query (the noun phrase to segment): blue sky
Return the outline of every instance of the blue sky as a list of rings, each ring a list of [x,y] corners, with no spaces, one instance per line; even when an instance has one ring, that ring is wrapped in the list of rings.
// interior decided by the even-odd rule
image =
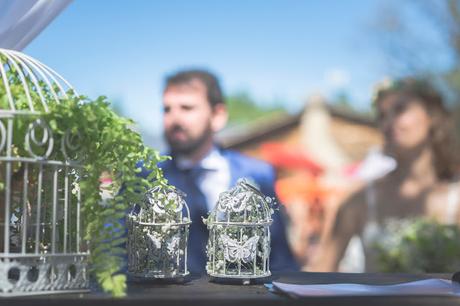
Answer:
[[[37,37],[24,51],[61,73],[79,92],[91,96],[106,95],[111,99],[120,101],[126,114],[138,121],[142,129],[151,134],[161,134],[161,91],[164,75],[183,67],[204,67],[216,72],[221,79],[225,90],[228,94],[240,91],[248,91],[260,104],[269,104],[281,100],[289,111],[294,112],[302,107],[308,95],[319,91],[330,96],[343,89],[347,90],[358,108],[368,108],[373,84],[386,74],[381,55],[373,44],[371,26],[384,1],[374,0],[333,1],[257,0],[150,1],[146,0],[76,0]]]

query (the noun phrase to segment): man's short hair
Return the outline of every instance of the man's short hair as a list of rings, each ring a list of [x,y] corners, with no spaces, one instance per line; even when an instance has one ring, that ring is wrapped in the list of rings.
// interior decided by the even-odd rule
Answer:
[[[194,81],[200,81],[206,88],[208,101],[212,107],[220,103],[225,103],[224,100],[222,91],[218,79],[215,75],[208,71],[204,70],[182,70],[184,71],[179,71],[167,77],[165,84],[164,91],[172,86],[176,86],[185,85],[190,83]]]

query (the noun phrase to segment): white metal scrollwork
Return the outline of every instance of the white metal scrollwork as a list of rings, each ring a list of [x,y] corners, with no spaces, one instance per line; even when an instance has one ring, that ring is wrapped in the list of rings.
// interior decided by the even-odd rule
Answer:
[[[67,130],[64,136],[61,141],[61,150],[64,156],[67,161],[71,161],[80,162],[82,159],[82,157],[72,157],[70,154],[79,150],[81,146],[81,143],[82,139],[81,134],[77,131],[76,133],[72,132],[69,128],[69,130]]]
[[[38,159],[47,159],[51,154],[53,150],[54,145],[54,141],[52,132],[48,125],[41,119],[37,119],[29,125],[26,135],[25,140],[26,149],[31,156]],[[36,154],[33,147],[36,146],[45,149],[42,154]],[[37,138],[37,134],[41,132],[42,134],[41,139]]]
[[[6,140],[6,129],[3,123],[4,122],[0,120],[0,152],[2,152],[5,146]]]

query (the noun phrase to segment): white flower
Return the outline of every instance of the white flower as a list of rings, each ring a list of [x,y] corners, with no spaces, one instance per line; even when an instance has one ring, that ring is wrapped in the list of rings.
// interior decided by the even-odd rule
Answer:
[[[72,194],[76,195],[80,190],[80,187],[78,183],[74,183],[73,185],[72,183]]]

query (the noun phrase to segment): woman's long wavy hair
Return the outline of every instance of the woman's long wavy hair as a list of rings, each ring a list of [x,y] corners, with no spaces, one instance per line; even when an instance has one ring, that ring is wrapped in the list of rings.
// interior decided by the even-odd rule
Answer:
[[[379,103],[391,95],[398,95],[403,103],[414,102],[420,103],[426,110],[430,117],[432,122],[429,142],[433,152],[435,169],[439,180],[450,180],[457,178],[460,169],[459,166],[458,146],[454,134],[453,122],[451,116],[444,103],[442,96],[429,81],[423,79],[411,78],[405,78],[395,81],[388,81],[377,89],[374,99],[374,104],[378,113],[379,107]]]

